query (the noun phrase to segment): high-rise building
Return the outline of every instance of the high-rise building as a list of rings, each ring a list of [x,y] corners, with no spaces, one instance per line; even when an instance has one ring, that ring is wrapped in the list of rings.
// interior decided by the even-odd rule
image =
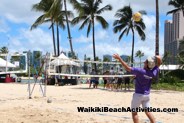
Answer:
[[[165,21],[165,26],[164,30],[165,28],[164,35],[164,53],[168,52],[170,55],[170,57],[166,60],[167,64],[177,64],[177,60],[176,57],[179,52],[179,41],[183,39],[184,39],[184,19],[182,11],[177,11],[177,12],[173,14],[173,16],[172,21]]]
[[[41,51],[33,51],[33,63],[34,67],[40,67],[41,63],[41,58],[42,54]]]

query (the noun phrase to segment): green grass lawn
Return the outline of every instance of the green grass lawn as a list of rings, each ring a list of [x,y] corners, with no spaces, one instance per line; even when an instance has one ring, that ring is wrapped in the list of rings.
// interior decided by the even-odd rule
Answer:
[[[155,90],[167,90],[180,91],[184,91],[184,82],[182,83],[177,83],[173,84],[167,83],[162,83],[152,84],[152,87],[151,88]],[[132,82],[130,85],[130,88],[134,88],[134,84]],[[101,84],[98,85],[102,87],[103,87],[103,83]],[[123,90],[124,88],[124,83],[122,86]]]
[[[180,91],[184,91],[184,83],[176,83],[172,84],[168,83],[159,83],[157,84],[152,84],[152,89],[161,90],[169,90]]]

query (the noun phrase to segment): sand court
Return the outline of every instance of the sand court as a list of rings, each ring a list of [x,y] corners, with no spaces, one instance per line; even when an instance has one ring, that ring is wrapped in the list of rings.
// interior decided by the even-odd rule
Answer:
[[[1,102],[0,111],[0,122],[3,123],[65,123],[69,123],[73,122],[78,123],[124,123],[132,123],[131,112],[78,112],[77,107],[86,107],[84,108],[93,107],[104,107],[113,108],[130,107],[133,91],[121,91],[117,92],[113,91],[105,90],[103,88],[95,89],[88,89],[89,85],[85,84],[78,85],[74,86],[47,86],[46,97],[42,97],[42,94],[39,85],[36,85],[35,89],[32,95],[32,99],[28,99],[28,84],[19,84],[13,83],[5,84],[1,83],[0,86],[1,89],[0,94],[0,104]],[[159,109],[168,108],[178,108],[178,112],[153,112],[156,119],[157,123],[179,123],[183,120],[184,116],[184,101],[183,103],[184,92],[169,91],[161,90],[152,90],[151,95],[151,106],[155,108],[161,108]],[[142,123],[148,122],[147,118],[143,112],[139,112],[139,117]],[[52,102],[48,103],[48,99]]]

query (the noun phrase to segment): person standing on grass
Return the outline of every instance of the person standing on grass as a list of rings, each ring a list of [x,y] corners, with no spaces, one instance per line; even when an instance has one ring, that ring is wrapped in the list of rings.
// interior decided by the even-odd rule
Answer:
[[[144,63],[144,68],[139,68],[131,67],[125,62],[124,62],[118,54],[114,54],[113,57],[119,61],[126,70],[127,71],[136,76],[135,87],[135,93],[133,94],[133,98],[131,104],[131,108],[133,112],[132,111],[132,116],[134,123],[138,123],[139,122],[138,113],[136,112],[136,108],[140,108],[139,107],[142,103],[142,107],[145,109],[145,113],[149,119],[151,123],[155,123],[156,122],[154,117],[150,111],[149,113],[146,109],[150,107],[150,91],[152,80],[153,79],[158,79],[159,69],[159,67],[162,61],[160,56],[148,57]]]

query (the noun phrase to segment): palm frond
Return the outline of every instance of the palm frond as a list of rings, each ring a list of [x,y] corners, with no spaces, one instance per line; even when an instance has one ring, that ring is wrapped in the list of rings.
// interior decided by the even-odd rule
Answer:
[[[113,33],[121,32],[122,29],[123,31],[124,27],[125,29],[127,25],[123,24],[118,24],[120,25],[116,25],[113,30],[115,32]]]
[[[88,24],[89,22],[90,24],[90,18],[85,18],[85,19],[79,29],[80,30],[84,28],[84,26]]]
[[[87,16],[77,16],[79,17],[75,17],[72,21],[71,24],[74,25],[78,24],[80,21],[85,20]]]
[[[141,40],[143,40],[144,41],[146,37],[144,32],[140,26],[137,26],[135,27],[138,33],[141,38]]]
[[[36,28],[43,23],[45,19],[45,15],[42,15],[38,18],[37,19],[33,24],[34,25],[32,25],[30,30],[32,30]]]
[[[105,11],[109,11],[112,10],[112,6],[110,5],[106,5],[106,6],[100,9],[95,13],[100,14]]]
[[[143,19],[139,20],[141,21],[135,22],[135,26],[138,26],[143,30],[147,29],[146,28],[146,26],[144,22],[143,23]]]
[[[87,32],[87,36],[88,38],[91,28],[91,23],[92,25],[91,21],[88,26]]]
[[[121,34],[120,34],[118,42],[119,41],[120,41],[123,36],[127,31],[127,27],[126,30],[125,28]]]
[[[106,20],[101,16],[96,16],[96,19],[99,23],[100,21],[100,23],[104,29],[108,28],[108,24]]]
[[[176,13],[179,9],[180,10],[178,7],[177,9],[173,9],[173,10],[167,12],[167,15],[170,14]]]

